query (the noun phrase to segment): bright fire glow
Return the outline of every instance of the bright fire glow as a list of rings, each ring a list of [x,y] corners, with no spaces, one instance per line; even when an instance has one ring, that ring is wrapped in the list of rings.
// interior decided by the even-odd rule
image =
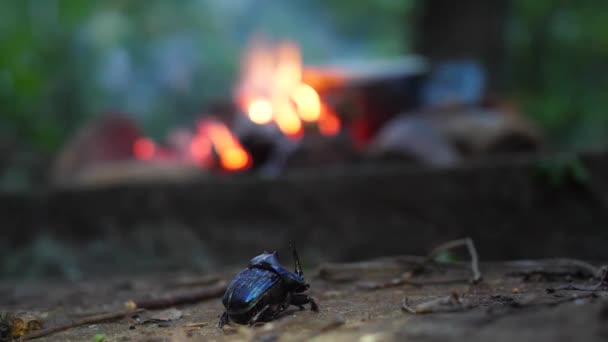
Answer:
[[[276,50],[276,65],[274,85],[274,91],[279,92],[283,92],[287,94],[293,89],[301,83],[302,75],[302,63],[300,50],[297,45],[288,41],[280,44]]]
[[[312,87],[302,81],[303,70],[301,52],[297,45],[288,41],[281,42],[276,46],[262,39],[258,38],[253,41],[244,57],[242,64],[242,77],[237,90],[237,101],[253,123],[260,124],[267,124],[273,121],[282,133],[290,137],[300,137],[303,132],[303,122],[318,122],[319,126],[325,128],[325,135],[335,135],[340,129],[339,119],[335,116],[326,118],[325,124],[320,122],[322,115],[322,103],[318,92]]]
[[[248,153],[242,148],[238,147],[233,147],[222,151],[220,155],[220,164],[227,170],[240,170],[244,169],[249,166],[250,161],[250,157]]]
[[[293,107],[287,102],[278,105],[277,110],[276,117],[275,121],[280,130],[286,135],[292,137],[297,138],[302,128],[302,124],[298,116]]]
[[[223,123],[212,121],[205,121],[199,124],[199,134],[209,137],[210,141],[218,156],[220,161],[220,164],[225,170],[232,171],[244,170],[251,166],[251,157],[247,151],[241,146],[237,139]]]
[[[321,102],[318,94],[313,88],[306,84],[302,83],[293,90],[292,95],[293,100],[297,106],[298,113],[300,117],[303,121],[312,122],[316,121],[319,119],[321,111]]]
[[[252,101],[249,105],[248,110],[248,114],[251,121],[257,124],[266,124],[272,121],[273,117],[273,111],[272,104],[268,101],[264,99],[257,99]]]
[[[319,131],[326,136],[334,136],[339,133],[341,126],[341,122],[338,116],[330,109],[328,107],[324,107],[321,115],[318,122]]]
[[[133,145],[133,153],[136,158],[140,160],[149,160],[153,158],[156,152],[156,145],[152,139],[143,137],[136,140]]]

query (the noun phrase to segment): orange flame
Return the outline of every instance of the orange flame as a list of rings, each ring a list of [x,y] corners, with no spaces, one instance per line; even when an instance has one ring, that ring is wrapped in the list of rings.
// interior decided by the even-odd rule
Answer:
[[[277,111],[275,121],[280,130],[286,135],[290,137],[297,138],[302,128],[301,122],[296,112],[291,104],[287,102],[277,104]]]
[[[318,92],[312,87],[302,81],[303,69],[300,48],[295,44],[288,41],[281,42],[276,47],[262,39],[257,38],[253,41],[243,61],[243,68],[242,78],[237,91],[237,99],[251,121],[257,124],[267,124],[273,121],[283,134],[293,138],[300,137],[303,131],[303,122],[318,122],[322,116],[322,103]],[[323,126],[328,133],[340,129],[339,119],[335,115],[326,119],[332,122],[321,124],[319,121],[319,127]]]
[[[318,126],[319,130],[323,135],[328,136],[333,136],[337,135],[340,131],[341,127],[341,122],[339,118],[336,113],[334,113],[331,109],[324,105],[323,110],[318,122]]]
[[[212,121],[206,121],[199,124],[199,134],[202,134],[208,137],[219,158],[220,164],[225,170],[232,171],[237,171],[246,169],[252,165],[251,157],[247,151],[241,146],[237,139],[223,123]]]

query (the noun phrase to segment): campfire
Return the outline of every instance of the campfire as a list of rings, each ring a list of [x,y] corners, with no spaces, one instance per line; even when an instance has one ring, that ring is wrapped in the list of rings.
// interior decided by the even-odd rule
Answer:
[[[160,142],[144,135],[131,118],[100,120],[71,142],[58,159],[56,183],[74,183],[76,179],[86,179],[82,183],[102,183],[98,179],[134,180],[167,178],[178,179],[200,176],[201,172],[237,173],[253,171],[264,176],[276,176],[291,168],[343,164],[362,161],[376,163],[395,159],[435,166],[451,166],[468,158],[509,151],[533,151],[540,143],[540,138],[533,126],[517,111],[499,107],[485,108],[480,105],[464,105],[451,101],[448,106],[440,101],[420,101],[434,89],[455,95],[457,101],[468,86],[455,82],[443,82],[455,78],[438,68],[433,72],[420,58],[413,56],[381,60],[341,61],[323,66],[304,66],[300,46],[291,41],[272,42],[257,36],[246,49],[241,62],[241,72],[229,100],[231,109],[203,114],[191,127],[169,127],[166,141]],[[456,80],[466,79],[467,68],[457,68]],[[130,133],[119,140],[107,127]]]
[[[259,38],[254,40],[247,51],[243,61],[243,74],[236,92],[236,100],[242,110],[253,123],[260,125],[274,125],[286,136],[292,139],[301,139],[307,125],[316,125],[321,134],[329,136],[336,135],[340,130],[340,120],[327,104],[323,103],[317,91],[311,86],[303,82],[303,67],[300,49],[295,43],[288,41],[281,42],[275,46]]]
[[[300,49],[297,44],[290,41],[284,41],[274,44],[259,38],[253,40],[245,54],[241,65],[242,73],[235,90],[234,101],[242,115],[253,125],[265,127],[271,131],[275,130],[285,137],[293,141],[298,141],[302,139],[306,131],[317,130],[321,135],[330,137],[339,134],[341,127],[341,119],[321,98],[318,92],[311,86],[303,81],[303,63]],[[205,169],[220,168],[225,171],[232,172],[246,170],[253,166],[253,160],[249,151],[245,149],[229,125],[218,119],[208,116],[198,122],[195,132],[179,130],[172,133],[171,147],[161,147],[149,137],[141,137],[133,143],[133,156],[139,160],[151,162],[170,159],[196,165]]]

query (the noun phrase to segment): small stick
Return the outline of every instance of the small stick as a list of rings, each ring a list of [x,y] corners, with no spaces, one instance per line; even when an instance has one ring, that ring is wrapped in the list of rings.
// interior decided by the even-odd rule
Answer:
[[[564,290],[587,291],[595,291],[602,290],[604,286],[608,286],[608,264],[599,268],[597,272],[596,277],[600,279],[596,284],[591,286],[583,285],[572,284],[572,283],[554,288],[547,288],[547,292],[551,293],[560,290]]]
[[[442,297],[424,302],[412,307],[409,305],[407,297],[403,297],[401,309],[404,311],[414,314],[420,314],[454,312],[463,311],[472,308],[471,306],[463,302],[462,297],[454,291],[450,296]]]
[[[473,275],[472,283],[477,283],[482,279],[482,275],[480,271],[479,266],[478,256],[473,240],[469,237],[466,238],[449,241],[433,249],[428,255],[426,259],[428,263],[433,260],[441,253],[454,248],[465,246],[467,247],[469,254],[471,258],[471,268]]]
[[[508,266],[515,267],[518,271],[510,273],[510,275],[519,276],[530,276],[536,274],[547,276],[561,276],[581,274],[580,275],[597,277],[600,273],[600,268],[581,260],[566,258],[555,258],[553,259],[529,260],[518,260],[505,263]]]
[[[94,315],[75,320],[71,322],[53,327],[33,331],[22,337],[22,340],[30,340],[46,336],[80,326],[125,318],[125,317],[145,311],[141,309],[137,309],[135,310],[124,310]]]
[[[412,314],[417,314],[416,310],[409,305],[407,296],[404,296],[403,300],[402,298],[402,303],[401,308],[402,310],[408,312]]]
[[[212,286],[203,288],[199,290],[186,293],[173,294],[158,298],[135,300],[129,305],[139,308],[153,310],[158,309],[162,309],[179,305],[196,303],[205,300],[221,296],[226,290],[227,283],[223,280]]]
[[[75,320],[69,323],[32,332],[23,337],[23,340],[28,340],[50,335],[51,334],[84,325],[98,323],[123,318],[129,315],[145,311],[142,309],[162,309],[179,305],[194,303],[208,299],[217,297],[223,294],[227,285],[225,281],[219,281],[216,285],[187,293],[165,296],[165,297],[132,301],[128,302],[128,309],[116,312],[112,312],[93,315]]]

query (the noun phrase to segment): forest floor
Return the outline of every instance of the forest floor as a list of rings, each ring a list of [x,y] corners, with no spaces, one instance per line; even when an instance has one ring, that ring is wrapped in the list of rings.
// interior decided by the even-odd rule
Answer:
[[[381,259],[368,263],[322,266],[316,271],[306,272],[311,284],[311,294],[319,302],[320,312],[302,311],[297,308],[289,309],[277,320],[251,328],[232,324],[221,330],[217,328],[218,318],[224,310],[220,299],[226,283],[238,269],[219,275],[170,274],[109,278],[75,282],[0,283],[0,310],[43,321],[46,330],[103,313],[119,312],[119,319],[82,324],[36,339],[42,341],[294,341],[306,340],[327,341],[396,341],[400,340],[417,341],[553,341],[560,340],[605,341],[608,337],[608,284],[603,280],[593,279],[588,267],[566,260],[552,260],[480,264],[483,280],[474,284],[466,280],[472,276],[465,263],[455,267],[436,267],[419,274],[405,273],[392,259]],[[173,305],[171,301],[192,293],[206,293],[212,298],[187,304]],[[159,308],[123,315],[125,303],[130,300]],[[559,288],[570,283],[585,286],[599,285],[593,292]],[[406,296],[408,306],[414,313],[403,309]]]

